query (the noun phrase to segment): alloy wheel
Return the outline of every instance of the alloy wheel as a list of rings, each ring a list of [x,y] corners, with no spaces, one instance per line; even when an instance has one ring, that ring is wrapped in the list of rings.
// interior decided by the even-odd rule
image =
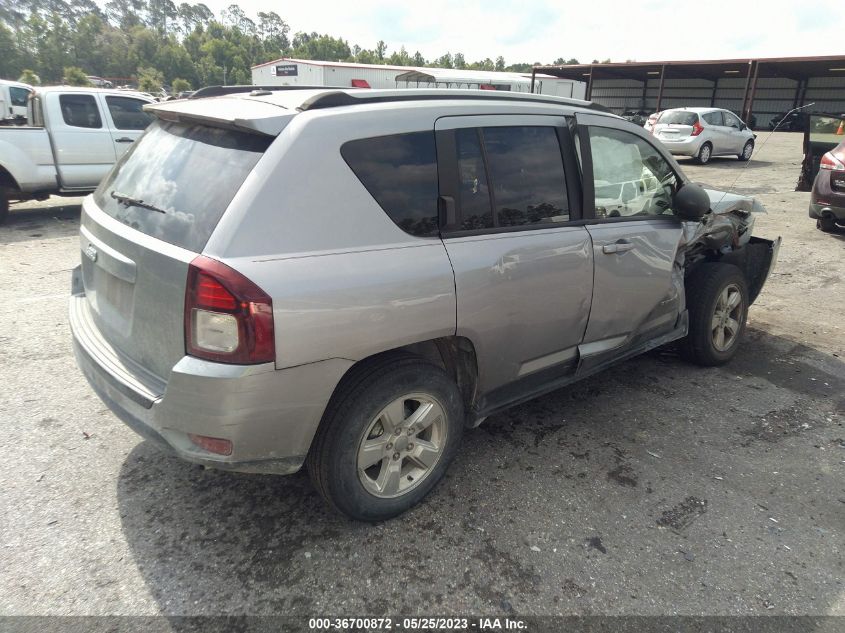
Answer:
[[[747,143],[744,148],[743,153],[743,158],[748,161],[751,157],[753,152],[753,147],[754,147],[752,143]]]
[[[405,494],[417,486],[431,474],[440,458],[446,444],[447,426],[444,407],[434,398],[427,394],[413,393],[396,398],[379,412],[370,423],[359,444],[357,464],[359,480],[369,493],[380,498],[394,498]]]
[[[723,352],[731,348],[739,335],[740,325],[744,308],[741,289],[735,284],[730,284],[724,288],[717,301],[711,323],[712,341],[716,350]]]

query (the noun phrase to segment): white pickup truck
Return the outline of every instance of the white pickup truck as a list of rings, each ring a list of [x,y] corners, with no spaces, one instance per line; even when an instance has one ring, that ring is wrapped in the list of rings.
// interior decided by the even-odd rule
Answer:
[[[0,225],[6,220],[11,200],[45,199],[51,195],[79,196],[93,191],[115,163],[146,128],[153,117],[142,110],[152,100],[134,92],[70,87],[37,88],[29,101],[27,116],[30,125],[0,127]]]

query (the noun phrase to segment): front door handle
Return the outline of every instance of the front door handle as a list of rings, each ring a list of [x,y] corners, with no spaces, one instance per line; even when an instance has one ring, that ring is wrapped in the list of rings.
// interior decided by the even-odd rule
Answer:
[[[120,143],[131,143],[135,140],[128,137],[123,137],[115,139],[115,142]]]
[[[625,252],[629,251],[635,248],[635,245],[627,240],[623,239],[616,242],[616,243],[604,245],[602,248],[603,253],[607,254],[611,254]]]

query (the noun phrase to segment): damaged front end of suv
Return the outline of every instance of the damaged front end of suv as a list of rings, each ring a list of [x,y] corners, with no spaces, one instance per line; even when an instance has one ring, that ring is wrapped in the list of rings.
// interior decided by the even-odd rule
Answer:
[[[684,221],[682,238],[677,253],[676,268],[686,278],[702,264],[708,262],[718,262],[735,265],[744,273],[748,286],[750,303],[754,302],[762,289],[777,259],[781,238],[772,240],[751,236],[756,214],[766,213],[765,208],[757,199],[737,194],[704,188],[709,200],[709,211],[703,214],[698,221]]]

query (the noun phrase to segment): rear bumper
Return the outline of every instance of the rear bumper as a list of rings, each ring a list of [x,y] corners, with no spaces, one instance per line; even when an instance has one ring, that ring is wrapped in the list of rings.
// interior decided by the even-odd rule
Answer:
[[[671,154],[676,155],[689,156],[693,157],[697,155],[701,146],[703,139],[699,137],[692,137],[676,141],[672,141],[657,137],[660,142],[664,145]]]
[[[88,304],[83,293],[71,296],[70,324],[77,364],[96,393],[115,415],[140,435],[187,460],[215,468],[235,471],[286,474],[296,472],[302,465],[325,408],[336,384],[352,363],[346,360],[334,359],[277,371],[273,364],[244,366],[215,363],[185,356],[174,366],[162,393],[158,395],[149,389],[143,390],[120,369],[114,367],[118,353],[109,361],[101,348],[104,343],[98,332],[92,331],[92,321],[83,317]],[[188,433],[231,440],[233,446],[232,455],[224,456],[204,451],[189,440]]]
[[[825,215],[830,214],[834,216],[837,222],[845,222],[845,207],[842,207],[830,205],[823,205],[815,203],[811,203],[809,207],[809,218],[818,219]]]

